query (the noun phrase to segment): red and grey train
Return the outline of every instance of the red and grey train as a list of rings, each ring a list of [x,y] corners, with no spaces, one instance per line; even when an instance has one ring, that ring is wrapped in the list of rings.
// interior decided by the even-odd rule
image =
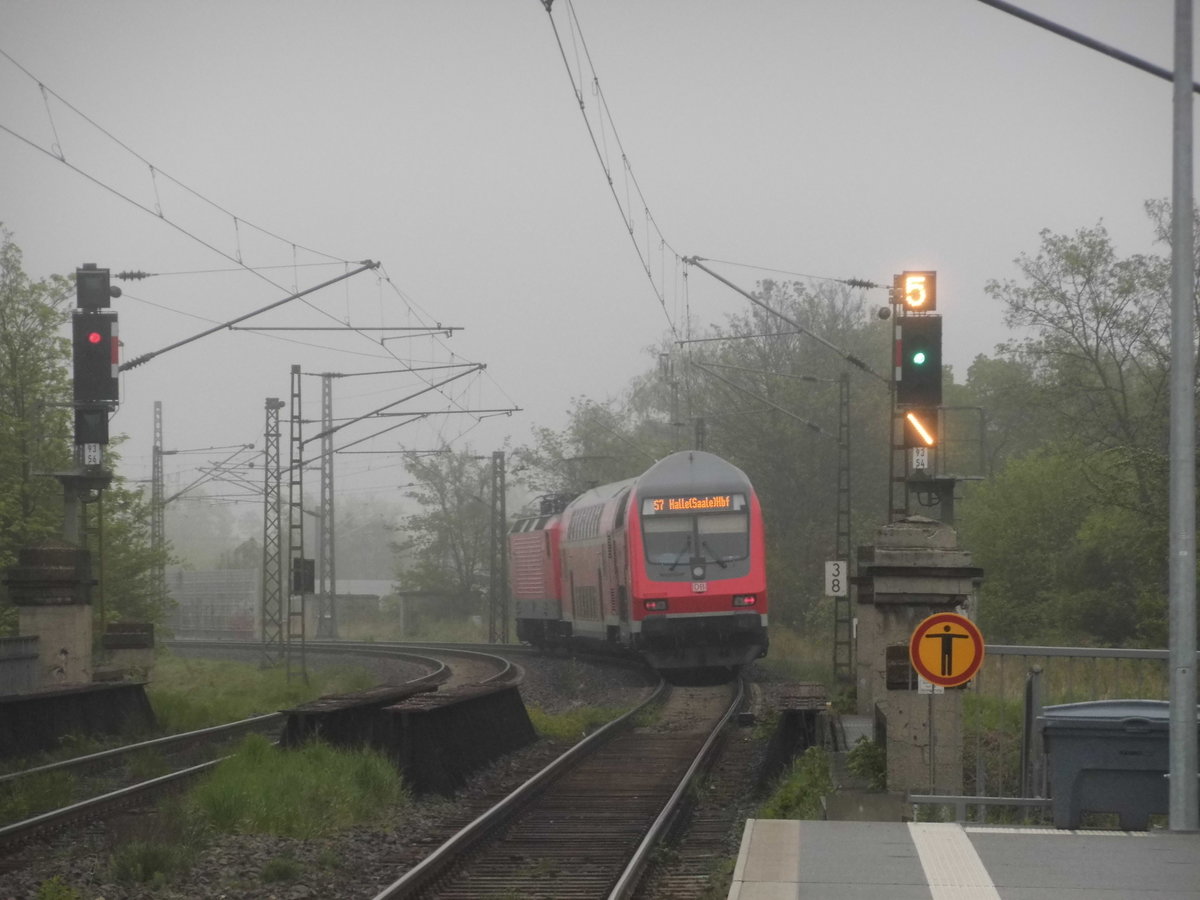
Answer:
[[[587,490],[559,512],[517,520],[508,535],[509,568],[518,639],[534,645],[549,647],[583,643],[636,652],[656,669],[738,667],[765,655],[768,647],[768,608],[761,506],[749,480],[741,470],[712,453],[685,450],[665,457],[639,477]]]

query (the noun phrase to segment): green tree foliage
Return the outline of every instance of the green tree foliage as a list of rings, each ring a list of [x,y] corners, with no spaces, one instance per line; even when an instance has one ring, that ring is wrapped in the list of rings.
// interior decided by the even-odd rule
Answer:
[[[406,495],[420,504],[422,511],[409,517],[401,533],[406,548],[415,553],[416,564],[402,576],[404,589],[425,591],[443,598],[437,608],[450,617],[459,618],[483,613],[482,597],[487,588],[490,571],[491,480],[490,461],[475,455],[468,448],[459,452],[446,452],[422,457],[411,456],[405,466],[415,482]]]
[[[71,470],[74,463],[71,411],[71,341],[63,335],[71,314],[74,291],[70,277],[56,276],[33,282],[22,269],[22,256],[10,233],[0,225],[0,572],[14,564],[20,548],[47,538],[61,536],[63,529],[63,489],[52,473]],[[103,579],[94,596],[97,615],[103,606],[105,621],[160,622],[165,611],[151,581],[154,560],[149,545],[149,510],[141,492],[128,489],[119,478],[103,493],[101,502],[86,504],[92,526],[102,517],[100,529],[89,527],[94,575]],[[107,465],[115,467],[118,457],[110,451]]]
[[[62,514],[62,490],[50,473],[66,469],[70,463],[69,375],[70,343],[60,333],[70,314],[69,300],[73,293],[70,281],[60,276],[33,282],[22,269],[22,255],[9,232],[0,226],[0,571],[13,564],[19,547],[61,532]]]
[[[1152,498],[1161,495],[1154,477],[1160,468],[1153,460],[1165,452],[1167,434],[1170,304],[1167,259],[1144,255],[1119,258],[1102,224],[1068,236],[1042,231],[1040,251],[1033,257],[1024,254],[1016,261],[1024,281],[989,282],[985,290],[1005,305],[1007,325],[1032,331],[1031,336],[1000,346],[1001,357],[1020,362],[1035,380],[1037,391],[1026,395],[1031,407],[1053,410],[1059,433],[1094,451],[1115,449],[1124,453],[1134,479],[1136,502],[1149,514]]]
[[[1120,462],[1083,456],[1074,448],[1048,448],[1011,461],[997,476],[978,488],[965,508],[961,529],[963,542],[974,551],[975,561],[986,570],[980,621],[990,640],[1005,643],[1074,643],[1118,645],[1134,642],[1159,646],[1165,641],[1163,597],[1156,579],[1146,579],[1147,570],[1157,573],[1165,535],[1145,530],[1137,518],[1109,504],[1095,482],[1098,475],[1121,479]]]
[[[93,604],[99,612],[102,608],[105,624],[115,622],[161,623],[169,611],[167,598],[159,595],[154,578],[157,563],[166,564],[170,549],[154,550],[151,545],[151,512],[149,502],[142,491],[129,489],[122,479],[117,479],[102,494],[101,500],[87,513],[102,520],[100,528],[89,537],[94,573],[100,577],[100,586],[93,594]]]
[[[666,413],[670,405],[662,383],[655,374],[638,377],[625,401],[598,401],[587,398],[574,398],[568,414],[568,425],[561,431],[544,428],[535,429],[536,444],[515,451],[516,464],[512,468],[513,478],[539,496],[554,495],[573,497],[594,486],[622,480],[645,469],[674,449],[676,436]]]
[[[1102,224],[1065,235],[1042,231],[1039,252],[1016,259],[1021,279],[989,282],[987,292],[1005,305],[1007,324],[1022,330],[1023,337],[998,346],[996,358],[979,357],[971,367],[965,392],[987,411],[990,482],[967,491],[960,512],[965,542],[985,570],[981,616],[991,640],[1162,646],[1166,640],[1167,522],[1170,322],[1169,259],[1153,255],[1119,256]],[[1168,208],[1147,204],[1162,239]]]

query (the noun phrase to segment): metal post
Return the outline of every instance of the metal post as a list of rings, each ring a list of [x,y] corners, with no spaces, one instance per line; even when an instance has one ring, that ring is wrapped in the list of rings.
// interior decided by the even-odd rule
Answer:
[[[1021,797],[1043,796],[1041,774],[1044,770],[1043,753],[1037,738],[1037,721],[1042,709],[1042,686],[1041,682],[1042,670],[1041,666],[1033,666],[1027,671],[1024,693],[1023,719],[1021,753]]]
[[[499,523],[501,535],[500,562],[500,580],[502,623],[502,643],[508,643],[510,639],[510,603],[508,559],[506,544],[507,532],[507,520],[506,497],[507,487],[505,454],[498,450],[497,455],[500,473]]]
[[[268,398],[265,403],[266,417],[264,436],[264,507],[262,585],[262,628],[263,664],[268,666],[282,662],[284,637],[283,628],[282,573],[281,486],[279,410],[285,405],[279,398]]]
[[[83,501],[80,495],[81,489],[64,479],[64,515],[63,536],[65,541],[78,546],[82,546],[83,533],[82,526],[82,517]]]
[[[332,373],[323,373],[322,377],[322,431],[320,437],[320,500],[318,520],[318,601],[317,634],[318,638],[337,638],[336,603],[334,479]]]
[[[155,401],[153,412],[153,447],[151,505],[151,546],[153,557],[153,579],[155,596],[160,608],[165,608],[166,595],[165,556],[165,517],[163,452],[163,428],[162,401]]]
[[[303,452],[301,386],[301,367],[295,364],[291,367],[290,446],[288,521],[289,537],[288,564],[285,576],[288,580],[287,637],[285,657],[288,681],[292,679],[294,672],[307,682],[306,653],[306,586],[298,582],[297,574],[304,560],[303,497]]]
[[[1193,19],[1192,0],[1175,0],[1175,52],[1173,109],[1172,272],[1172,315],[1170,447],[1169,647],[1171,663],[1169,828],[1173,831],[1199,830],[1197,734],[1195,500],[1195,316],[1194,312],[1195,280],[1192,173],[1192,25]]]
[[[489,642],[507,643],[509,639],[508,612],[507,557],[505,550],[506,526],[506,500],[505,451],[493,451],[491,458],[491,517],[490,540],[491,550],[489,612]]]
[[[848,576],[852,568],[850,431],[850,393],[849,372],[844,371],[839,378],[838,468],[837,481],[835,552],[834,559],[845,561]],[[834,613],[833,670],[835,684],[844,685],[854,682],[853,609],[850,594],[847,590],[845,594],[833,597]]]

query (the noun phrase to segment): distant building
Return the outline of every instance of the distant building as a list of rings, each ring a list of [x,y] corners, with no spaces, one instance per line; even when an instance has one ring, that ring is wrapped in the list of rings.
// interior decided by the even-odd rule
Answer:
[[[203,640],[257,640],[260,635],[260,612],[261,578],[258,569],[228,569],[203,571],[174,570],[167,574],[167,587],[176,607],[166,623],[177,638]]]
[[[226,569],[201,571],[174,570],[167,574],[167,587],[176,607],[168,619],[167,626],[177,638],[201,640],[261,640],[261,577],[258,569]],[[335,607],[339,627],[357,624],[369,630],[383,623],[402,628],[403,611],[388,612],[385,601],[397,593],[395,582],[390,580],[337,579]],[[316,602],[309,597],[307,631],[310,639],[316,636]]]

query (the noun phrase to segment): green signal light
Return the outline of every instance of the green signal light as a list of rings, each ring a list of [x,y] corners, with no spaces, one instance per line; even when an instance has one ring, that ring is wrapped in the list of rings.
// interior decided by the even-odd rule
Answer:
[[[916,351],[912,356],[912,362],[914,365],[921,366],[925,364],[927,360],[927,354],[923,351]]]

